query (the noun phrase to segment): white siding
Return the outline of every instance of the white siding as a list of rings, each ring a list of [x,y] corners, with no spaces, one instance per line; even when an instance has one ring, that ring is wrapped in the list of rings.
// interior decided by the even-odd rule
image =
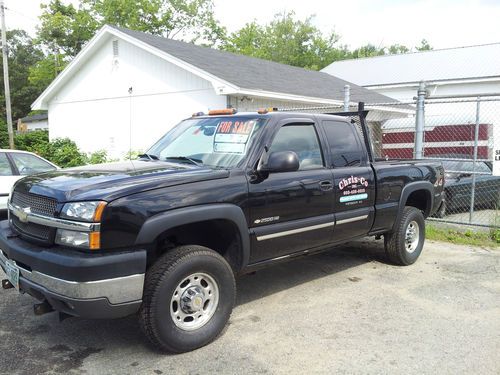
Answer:
[[[39,130],[48,129],[48,124],[47,120],[42,120],[44,121],[35,121],[27,123],[27,130],[30,131],[35,130]]]
[[[49,102],[49,122],[51,139],[59,137],[68,137],[76,142],[83,151],[88,152],[105,149],[111,157],[121,158],[130,150],[145,150],[174,125],[194,112],[207,110],[213,108],[224,108],[226,104],[226,96],[217,96],[210,83],[151,54],[120,39],[118,59],[113,57],[112,41],[111,37],[86,63]],[[131,86],[133,90],[131,95],[127,92]]]

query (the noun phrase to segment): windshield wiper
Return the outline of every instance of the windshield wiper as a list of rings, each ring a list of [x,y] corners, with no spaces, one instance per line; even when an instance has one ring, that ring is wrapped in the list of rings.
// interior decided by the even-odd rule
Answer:
[[[158,156],[157,156],[153,154],[143,153],[145,154],[142,154],[138,155],[138,158],[146,158],[150,160],[159,160]]]
[[[166,160],[173,159],[175,160],[186,161],[192,164],[199,166],[203,165],[203,161],[200,159],[192,158],[184,156],[168,156],[164,159]]]

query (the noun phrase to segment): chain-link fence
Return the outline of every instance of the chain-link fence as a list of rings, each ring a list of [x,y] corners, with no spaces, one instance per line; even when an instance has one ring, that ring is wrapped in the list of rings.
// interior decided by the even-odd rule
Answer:
[[[490,227],[500,227],[500,172],[496,177],[493,172],[495,141],[500,145],[500,94],[476,97],[453,97],[425,98],[425,90],[414,101],[390,103],[365,103],[364,107],[368,112],[366,119],[370,134],[374,157],[378,159],[442,159],[446,175],[445,184],[445,201],[436,214],[430,219],[453,223]],[[338,107],[313,107],[299,109],[319,113],[345,112],[347,107]],[[349,111],[358,111],[357,105],[349,105]]]

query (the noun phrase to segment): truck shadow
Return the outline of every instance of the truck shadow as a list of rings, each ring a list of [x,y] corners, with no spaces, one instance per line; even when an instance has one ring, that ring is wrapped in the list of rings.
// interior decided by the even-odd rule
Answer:
[[[85,359],[91,355],[104,356],[118,365],[128,367],[136,364],[121,363],[122,353],[141,352],[141,359],[153,359],[165,355],[150,349],[140,330],[135,316],[114,320],[102,320],[68,319],[59,324],[57,314],[53,313],[38,317],[33,315],[32,310],[33,299],[27,296],[21,297],[11,290],[3,292],[0,308],[0,324],[2,336],[0,343],[0,368],[10,373],[20,373],[71,372],[81,367]],[[347,244],[322,253],[300,258],[266,268],[252,274],[240,276],[237,280],[238,289],[237,306],[331,275],[354,268],[365,263],[383,261],[383,241],[364,240]],[[24,356],[22,361],[17,360],[20,352],[29,352],[30,356]]]
[[[241,305],[305,283],[347,270],[369,262],[385,262],[383,241],[375,241],[371,239],[365,239],[348,243],[317,254],[301,257],[270,266],[251,274],[240,276],[237,280],[237,298],[236,305]]]

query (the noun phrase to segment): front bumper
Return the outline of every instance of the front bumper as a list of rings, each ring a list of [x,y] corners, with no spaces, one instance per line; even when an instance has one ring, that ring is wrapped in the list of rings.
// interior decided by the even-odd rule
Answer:
[[[40,247],[19,239],[10,229],[7,221],[2,221],[0,225],[0,265],[4,271],[7,260],[13,261],[19,269],[19,288],[21,292],[27,293],[41,301],[47,300],[54,309],[75,316],[90,318],[115,318],[129,315],[137,311],[142,301],[142,297],[146,264],[146,250],[138,250],[114,253],[91,254],[58,247],[50,248]]]

